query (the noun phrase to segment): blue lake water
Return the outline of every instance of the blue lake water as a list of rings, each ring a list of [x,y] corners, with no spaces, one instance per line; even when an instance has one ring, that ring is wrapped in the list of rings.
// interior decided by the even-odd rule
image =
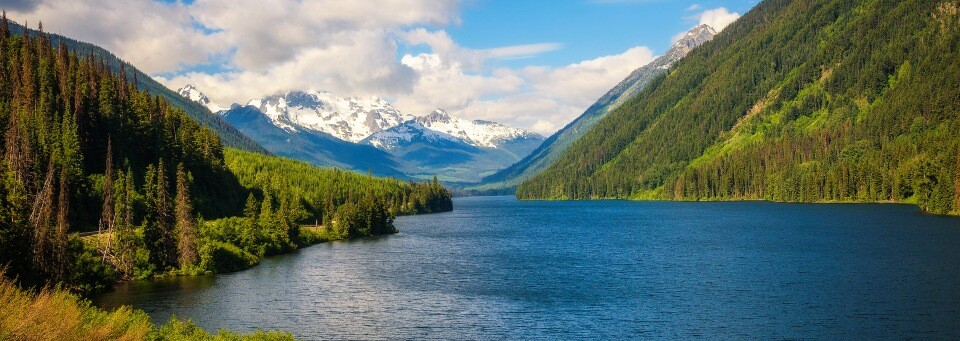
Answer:
[[[511,197],[456,198],[454,212],[397,218],[400,234],[374,239],[316,245],[290,255],[270,258],[255,268],[238,273],[127,284],[97,298],[94,303],[107,308],[127,304],[144,310],[160,323],[174,315],[189,318],[208,330],[224,328],[248,333],[256,328],[283,329],[305,339],[500,339],[766,338],[868,339],[885,338],[960,338],[960,219],[926,215],[909,205],[787,204],[760,202],[697,203],[605,201],[581,202],[520,202]]]

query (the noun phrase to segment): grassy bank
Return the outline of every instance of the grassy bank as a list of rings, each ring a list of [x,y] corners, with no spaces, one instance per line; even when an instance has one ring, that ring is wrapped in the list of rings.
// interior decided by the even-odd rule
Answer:
[[[107,312],[92,306],[88,302],[62,290],[52,289],[43,289],[36,293],[25,291],[7,279],[0,277],[0,339],[7,340],[293,340],[292,334],[276,331],[259,331],[252,334],[242,335],[223,330],[215,334],[210,334],[189,321],[181,321],[174,318],[162,326],[152,324],[147,314],[139,310],[123,307],[112,312]]]

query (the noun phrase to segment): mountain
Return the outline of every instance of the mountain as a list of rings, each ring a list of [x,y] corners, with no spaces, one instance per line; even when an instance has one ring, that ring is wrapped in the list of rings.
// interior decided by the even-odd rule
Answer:
[[[358,98],[340,98],[328,92],[289,91],[284,93],[252,100],[245,105],[235,104],[227,110],[218,110],[220,115],[244,134],[257,141],[273,153],[323,166],[330,166],[402,178],[429,179],[436,175],[446,182],[475,182],[482,177],[519,160],[542,143],[543,136],[493,122],[464,120],[450,115],[440,109],[420,118],[403,114],[388,102],[376,97]],[[194,86],[188,85],[178,91],[183,97],[214,109],[220,107]]]
[[[235,148],[260,153],[268,153],[263,147],[241,133],[231,125],[212,113],[204,106],[180,96],[175,92],[169,89],[135,67],[122,60],[110,52],[98,46],[68,38],[60,35],[46,33],[54,45],[63,44],[71,51],[81,56],[102,59],[115,73],[119,73],[122,67],[129,82],[135,82],[138,89],[144,90],[153,95],[158,96],[169,102],[174,106],[183,110],[192,119],[215,132],[226,147]],[[11,33],[15,35],[22,34],[24,27],[11,21],[9,25]],[[30,29],[30,36],[36,36],[38,31]]]
[[[328,134],[342,140],[356,143],[376,132],[395,126],[409,118],[403,115],[389,103],[377,97],[361,98],[339,98],[327,92],[307,92],[294,91],[258,99],[252,100],[246,105],[253,106],[266,115],[278,126],[287,129],[295,129],[299,128]]]
[[[427,137],[438,139],[456,140],[473,146],[487,148],[496,148],[501,147],[507,142],[519,139],[542,139],[541,135],[489,121],[477,120],[471,121],[452,116],[442,109],[437,109],[429,114],[415,118],[397,127],[373,134],[366,139],[370,144],[389,150],[410,141],[411,136],[409,134],[410,130],[429,131]]]
[[[937,213],[957,212],[960,205],[960,77],[960,49],[960,7],[954,1],[871,1],[821,0],[789,1],[769,0],[763,2],[672,67],[667,75],[656,78],[641,92],[610,113],[572,145],[552,165],[520,185],[516,194],[521,198],[575,199],[610,198],[695,200],[849,201],[917,203],[924,210]]]
[[[668,51],[651,62],[635,70],[623,80],[599,99],[574,121],[555,133],[538,148],[520,161],[483,179],[480,185],[471,187],[477,190],[509,190],[552,164],[574,141],[592,128],[602,117],[645,88],[654,78],[667,72],[671,65],[684,57],[690,51],[713,38],[717,31],[707,25],[698,25],[690,30],[675,43]]]
[[[493,122],[478,120],[471,121],[452,116],[440,108],[428,114],[409,120],[399,125],[373,134],[361,142],[391,152],[406,163],[405,172],[409,175],[422,178],[438,175],[448,182],[475,182],[483,175],[500,169],[522,158],[540,145],[544,139],[541,135]]]
[[[186,98],[193,102],[197,103],[204,106],[211,112],[216,114],[221,111],[229,109],[212,102],[208,97],[192,85],[188,85],[180,89],[176,92],[182,97]]]
[[[328,134],[307,129],[277,126],[271,118],[261,112],[257,107],[249,105],[245,106],[235,105],[229,110],[222,111],[222,117],[248,136],[259,142],[273,154],[309,162],[316,165],[334,167],[365,172],[369,171],[378,175],[405,178],[404,174],[398,170],[400,165],[391,154],[368,145],[364,145],[341,140]]]

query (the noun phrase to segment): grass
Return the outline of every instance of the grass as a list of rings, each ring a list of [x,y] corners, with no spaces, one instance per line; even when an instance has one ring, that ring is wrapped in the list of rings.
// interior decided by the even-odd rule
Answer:
[[[125,306],[110,312],[91,306],[89,302],[60,289],[43,289],[35,294],[22,289],[5,277],[0,276],[0,340],[294,340],[291,334],[275,331],[258,331],[252,334],[242,335],[223,330],[215,334],[208,333],[189,321],[181,321],[174,318],[163,326],[152,325],[148,314]]]

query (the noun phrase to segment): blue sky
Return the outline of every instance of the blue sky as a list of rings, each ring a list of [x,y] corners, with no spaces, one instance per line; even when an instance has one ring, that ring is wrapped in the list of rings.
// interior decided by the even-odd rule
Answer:
[[[399,111],[419,116],[440,107],[455,116],[499,122],[549,135],[572,120],[632,71],[666,51],[675,36],[702,22],[723,27],[751,9],[757,0],[571,0],[547,1],[517,0],[154,0],[12,0],[3,4],[14,21],[44,22],[46,30],[103,46],[172,89],[192,84],[222,107],[289,90],[326,90],[342,97],[375,96],[389,100]]]
[[[724,7],[733,12],[744,13],[757,4],[755,0],[706,1],[650,0],[592,1],[586,0],[538,1],[527,0],[507,1],[478,0],[464,5],[461,16],[462,23],[446,29],[461,45],[478,49],[510,45],[555,42],[563,44],[562,49],[537,56],[528,60],[516,60],[503,63],[514,67],[531,64],[558,66],[594,58],[598,56],[616,54],[635,46],[648,46],[658,55],[671,46],[670,37],[689,28],[698,21],[693,16],[703,9]]]

